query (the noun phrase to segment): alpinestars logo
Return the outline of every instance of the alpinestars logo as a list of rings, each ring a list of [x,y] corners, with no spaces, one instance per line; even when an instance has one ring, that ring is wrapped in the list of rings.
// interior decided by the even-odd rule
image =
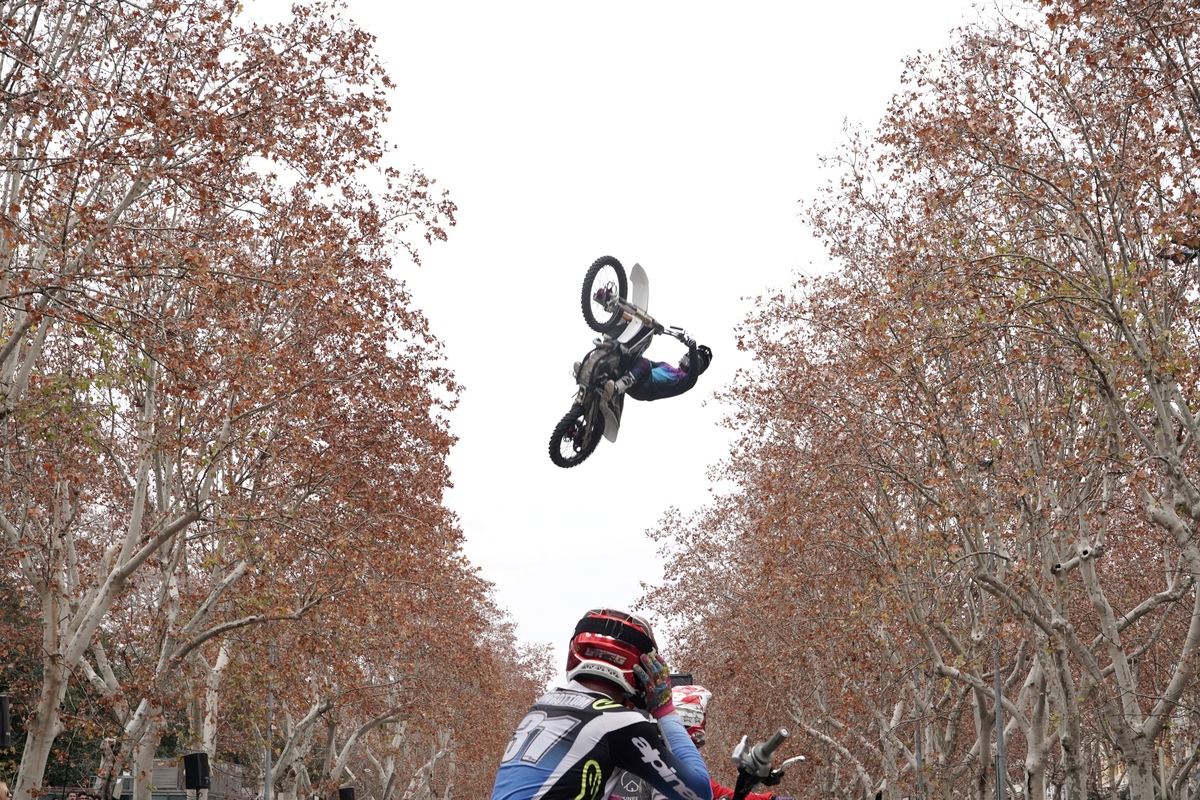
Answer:
[[[632,742],[642,754],[642,760],[656,770],[660,776],[674,788],[679,796],[689,800],[700,800],[699,796],[694,791],[687,787],[672,768],[665,764],[659,751],[654,747],[643,737],[635,737]]]

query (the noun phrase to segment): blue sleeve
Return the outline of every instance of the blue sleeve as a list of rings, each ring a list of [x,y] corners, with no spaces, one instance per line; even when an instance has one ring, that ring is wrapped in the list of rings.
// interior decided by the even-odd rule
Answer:
[[[672,766],[682,783],[702,800],[712,800],[710,778],[704,761],[682,722],[675,713],[664,715],[658,722],[674,758],[678,763]],[[661,787],[655,787],[662,791]]]

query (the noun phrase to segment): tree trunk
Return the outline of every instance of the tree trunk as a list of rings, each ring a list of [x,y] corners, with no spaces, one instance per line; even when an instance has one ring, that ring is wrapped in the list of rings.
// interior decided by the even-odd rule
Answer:
[[[278,780],[271,796],[277,800],[296,800],[298,785],[294,772],[290,772],[283,780]]]
[[[1132,747],[1125,751],[1126,765],[1126,775],[1128,782],[1130,800],[1156,800],[1156,784],[1154,776],[1154,769],[1153,748],[1151,743],[1140,738]]]
[[[1036,674],[1030,682],[1030,732],[1025,763],[1026,777],[1026,795],[1029,800],[1045,800],[1045,772],[1049,749],[1047,738],[1047,678],[1039,663],[1035,668]]]
[[[219,714],[220,680],[224,669],[229,661],[229,650],[223,642],[220,647],[216,661],[206,677],[203,717],[200,727],[202,749],[212,758],[216,756],[216,731]]]
[[[1061,730],[1059,740],[1065,776],[1059,792],[1063,800],[1086,800],[1087,778],[1079,747],[1081,739],[1078,695],[1069,666],[1069,656],[1063,638],[1060,634],[1053,639],[1049,674],[1056,708],[1061,718],[1059,722]]]
[[[58,587],[52,583],[39,585],[43,615],[43,667],[42,690],[34,713],[27,722],[26,742],[20,767],[12,794],[15,800],[32,800],[41,787],[46,765],[56,737],[63,731],[60,709],[68,687],[69,674],[60,647],[60,626],[64,617],[56,592]]]
[[[992,771],[992,751],[990,734],[994,724],[994,717],[987,712],[985,700],[977,690],[973,694],[974,718],[978,749],[978,762],[979,770],[974,793],[976,800],[993,800],[989,785]]]
[[[61,704],[65,696],[67,685],[66,677],[57,665],[57,659],[46,658],[42,692],[35,713],[29,718],[25,745],[20,766],[12,793],[14,800],[32,800],[41,787],[46,765],[55,740],[63,730],[60,714]]]
[[[1045,774],[1044,770],[1039,772],[1027,774],[1026,790],[1030,800],[1046,800],[1046,787]]]
[[[134,800],[151,800],[151,791],[153,775],[153,764],[162,735],[162,713],[160,708],[152,705],[147,711],[144,733],[133,744]]]

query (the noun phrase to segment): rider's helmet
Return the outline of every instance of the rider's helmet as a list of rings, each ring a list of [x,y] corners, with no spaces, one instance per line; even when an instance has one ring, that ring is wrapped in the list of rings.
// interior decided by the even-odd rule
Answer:
[[[698,345],[696,349],[698,364],[697,376],[703,374],[707,369],[712,359],[712,351],[707,345]],[[679,367],[687,373],[691,375],[690,362],[690,353],[684,355],[679,362]]]
[[[577,625],[570,643],[566,666],[567,678],[587,677],[598,678],[613,684],[633,699],[643,695],[633,671],[634,665],[638,665],[641,656],[657,649],[652,628],[644,618],[622,611],[610,609],[595,609],[587,612]]]
[[[672,688],[672,699],[677,713],[696,746],[703,746],[705,739],[704,728],[706,720],[707,709],[712,697],[712,693],[704,687],[697,685],[681,685]]]

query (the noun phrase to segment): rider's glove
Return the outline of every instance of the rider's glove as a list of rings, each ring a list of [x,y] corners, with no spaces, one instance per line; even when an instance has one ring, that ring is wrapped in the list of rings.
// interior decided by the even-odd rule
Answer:
[[[644,689],[647,709],[652,716],[658,719],[674,711],[671,689],[669,668],[657,653],[653,652],[642,655],[640,659],[642,666],[634,665],[632,669]]]

